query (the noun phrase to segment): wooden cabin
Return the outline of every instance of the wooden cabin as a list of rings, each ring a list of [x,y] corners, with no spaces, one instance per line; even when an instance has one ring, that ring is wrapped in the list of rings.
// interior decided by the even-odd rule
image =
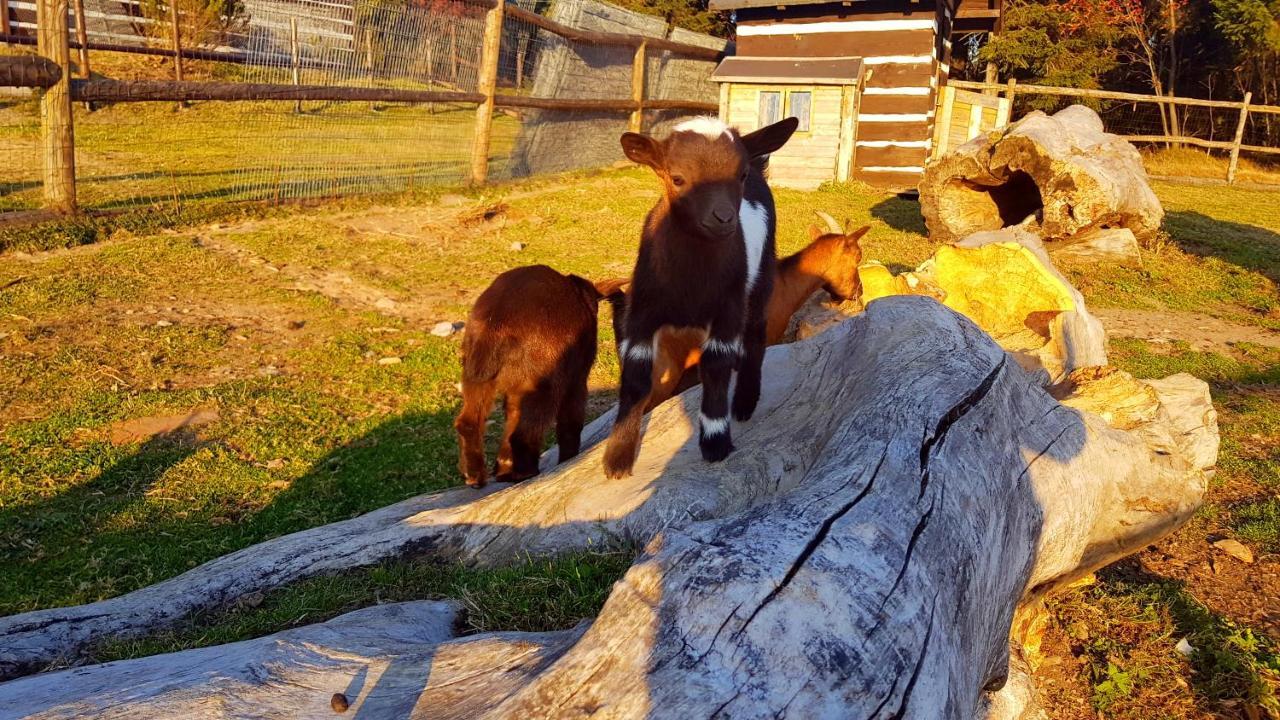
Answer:
[[[797,93],[811,93],[809,103],[823,98],[823,117],[815,124],[816,103],[810,106],[810,132],[791,154],[776,154],[771,161],[771,180],[781,185],[812,187],[815,179],[857,179],[879,187],[908,190],[916,186],[933,146],[935,107],[949,76],[952,43],[964,34],[995,31],[999,22],[1001,0],[939,0],[929,3],[900,0],[796,0],[780,6],[776,0],[711,0],[710,8],[732,12],[737,32],[736,53],[724,60],[712,78],[722,82],[721,113],[724,120],[747,131],[772,118],[774,103],[780,103],[782,118],[795,113],[787,101]],[[848,92],[853,96],[836,108],[830,99]],[[852,122],[847,133],[842,126],[847,120]]]
[[[720,117],[727,123],[745,130],[761,127],[792,116],[800,120],[796,132],[784,147],[772,154],[769,161],[769,175],[772,182],[781,186],[812,189],[827,181],[846,181],[850,179],[855,149],[854,131],[858,113],[857,104],[862,74],[862,61],[856,58],[821,58],[805,59],[740,57],[725,58],[713,74],[712,79],[720,83]]]

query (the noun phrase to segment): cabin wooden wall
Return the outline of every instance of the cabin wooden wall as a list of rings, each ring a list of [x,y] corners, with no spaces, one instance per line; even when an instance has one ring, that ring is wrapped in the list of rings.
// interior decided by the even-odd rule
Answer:
[[[784,147],[770,156],[769,165],[770,183],[800,189],[814,189],[824,182],[836,179],[838,159],[840,155],[841,105],[843,93],[853,91],[839,86],[775,85],[730,83],[724,121],[746,133],[760,127],[759,100],[761,91],[805,91],[812,92],[812,103],[810,113],[810,128],[808,132],[798,131]]]
[[[800,57],[862,57],[870,76],[865,83],[859,110],[853,177],[877,186],[900,188],[916,186],[930,148],[936,89],[939,82],[939,59],[944,51],[937,29],[941,13],[939,5],[919,3],[890,3],[871,0],[845,6],[835,4],[741,9],[737,11],[738,38],[736,54],[743,56]]]

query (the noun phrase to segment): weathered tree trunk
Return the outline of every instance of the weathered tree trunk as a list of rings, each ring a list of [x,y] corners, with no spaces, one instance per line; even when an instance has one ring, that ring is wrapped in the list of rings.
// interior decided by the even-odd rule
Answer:
[[[538,553],[575,548],[613,533],[656,535],[588,628],[536,636],[482,635],[435,644],[372,609],[361,626],[348,615],[339,634],[313,628],[219,652],[206,650],[66,671],[0,684],[0,706],[55,717],[316,717],[334,692],[345,692],[358,716],[397,716],[407,706],[415,717],[448,718],[975,717],[986,689],[999,689],[1008,672],[1009,625],[1018,606],[1169,533],[1199,506],[1216,446],[1216,425],[1205,385],[1195,379],[1130,386],[1157,397],[1118,428],[1055,400],[976,325],[925,297],[892,297],[873,302],[865,313],[807,342],[771,349],[759,415],[738,434],[739,448],[726,464],[708,465],[699,460],[691,429],[697,390],[655,410],[633,481],[602,481],[600,446],[544,478],[464,505],[421,513],[399,524],[398,538],[413,527],[420,548],[475,560],[499,560],[522,548]]]
[[[893,275],[884,265],[869,261],[858,268],[863,304],[882,297],[909,294],[930,296],[974,321],[1027,370],[1045,372],[1046,384],[1060,382],[1076,369],[1107,364],[1104,326],[1087,310],[1083,296],[1053,265],[1042,242],[1024,224],[995,231],[976,232],[952,245],[942,245],[914,271]],[[832,307],[819,301],[809,303],[795,314],[796,337],[808,337],[860,310],[853,303]]]
[[[980,136],[928,164],[920,185],[921,207],[932,238],[948,244],[977,231],[1000,229],[1035,217],[1033,228],[1051,247],[1088,230],[1127,227],[1141,241],[1159,229],[1164,213],[1151,188],[1138,151],[1124,139],[1105,132],[1096,112],[1077,104],[1050,116],[1040,112],[1031,113],[1002,130]]]

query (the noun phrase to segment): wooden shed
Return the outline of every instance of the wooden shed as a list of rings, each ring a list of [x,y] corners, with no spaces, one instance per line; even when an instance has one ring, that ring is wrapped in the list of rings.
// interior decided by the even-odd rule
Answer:
[[[935,106],[949,76],[952,44],[967,34],[993,32],[998,26],[1002,0],[938,0],[929,3],[910,0],[791,0],[783,4],[776,0],[710,0],[711,8],[733,12],[737,35],[735,56],[724,59],[715,79],[742,78],[729,81],[727,102],[723,90],[721,108],[725,121],[745,127],[753,126],[742,118],[761,112],[760,103],[774,103],[772,92],[779,93],[783,117],[792,114],[786,103],[790,93],[803,92],[804,78],[790,76],[787,83],[765,81],[776,68],[794,65],[796,73],[809,72],[814,95],[834,96],[836,86],[816,80],[833,78],[830,72],[822,72],[823,61],[843,63],[841,73],[858,64],[858,77],[842,78],[840,94],[852,91],[850,115],[855,120],[851,132],[833,133],[824,125],[811,130],[808,148],[797,147],[799,153],[825,148],[836,180],[843,179],[840,168],[848,162],[848,177],[881,187],[903,189],[916,187],[933,146]],[[776,165],[773,180],[790,185],[780,176]],[[846,147],[853,155],[845,160]]]
[[[729,57],[723,60],[711,77],[720,84],[720,117],[727,123],[746,132],[794,115],[799,121],[799,127],[789,142],[770,157],[770,180],[776,184],[810,190],[827,181],[847,181],[850,177],[853,159],[862,63],[859,58],[814,58],[810,59]]]

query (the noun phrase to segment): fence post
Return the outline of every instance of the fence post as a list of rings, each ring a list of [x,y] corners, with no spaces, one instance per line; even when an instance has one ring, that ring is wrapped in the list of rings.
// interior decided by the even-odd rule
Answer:
[[[484,99],[477,108],[473,139],[471,166],[471,179],[473,184],[479,185],[486,182],[488,170],[488,160],[500,46],[502,31],[505,0],[495,0],[495,5],[486,13],[481,57],[477,81],[477,92],[483,95]]]
[[[79,46],[79,62],[82,79],[90,79],[90,64],[87,45],[88,41],[84,5],[84,0],[75,0],[73,8],[74,8],[76,27],[76,35]]]
[[[942,88],[942,99],[941,106],[935,117],[935,132],[937,136],[934,145],[934,157],[939,157],[946,152],[949,144],[953,109],[955,88],[948,85]]]
[[[290,16],[290,41],[292,72],[292,80],[294,86],[300,86],[300,52],[298,36],[297,18]],[[300,99],[295,102],[295,113],[302,114],[302,102]]]
[[[515,86],[517,92],[523,89],[524,83],[524,68],[526,60],[527,48],[530,38],[529,34],[525,33],[520,38],[516,55],[516,71]]]
[[[645,95],[645,83],[646,55],[647,43],[642,40],[636,48],[633,58],[632,75],[632,101],[637,105],[630,116],[629,131],[638,133],[643,131],[643,110],[642,105]]]
[[[38,53],[58,65],[61,70],[61,76],[56,84],[43,92],[40,102],[43,155],[43,173],[42,177],[45,205],[51,209],[67,213],[76,212],[73,117],[70,90],[70,51],[68,39],[68,0],[37,0]]]
[[[184,78],[182,52],[182,46],[180,36],[180,28],[177,7],[176,8],[177,0],[169,0],[169,9],[172,39],[172,45],[174,53],[174,73],[176,82],[183,82]],[[179,109],[186,107],[187,103],[181,101],[176,104]]]
[[[88,45],[86,18],[84,7],[84,0],[74,0],[73,8],[75,13],[76,35],[79,46],[79,62],[82,79],[91,79],[91,72]],[[84,106],[87,111],[93,111],[93,104],[85,101]]]
[[[1240,113],[1231,151],[1227,175],[1227,182],[1230,184],[1234,183],[1237,168],[1244,130],[1246,125],[1252,93],[1247,91],[1243,98],[1241,105]]]
[[[451,82],[456,85],[458,82],[458,58],[457,35],[457,24],[449,23],[450,43]]]
[[[8,0],[0,0],[0,33],[7,35],[12,34],[12,29],[10,25],[9,15]]]
[[[1010,78],[1007,83],[1006,92],[1006,97],[1009,103],[1010,109],[1010,118],[1012,118],[1012,114],[1015,96],[1015,90],[1017,83],[1016,78]]]

